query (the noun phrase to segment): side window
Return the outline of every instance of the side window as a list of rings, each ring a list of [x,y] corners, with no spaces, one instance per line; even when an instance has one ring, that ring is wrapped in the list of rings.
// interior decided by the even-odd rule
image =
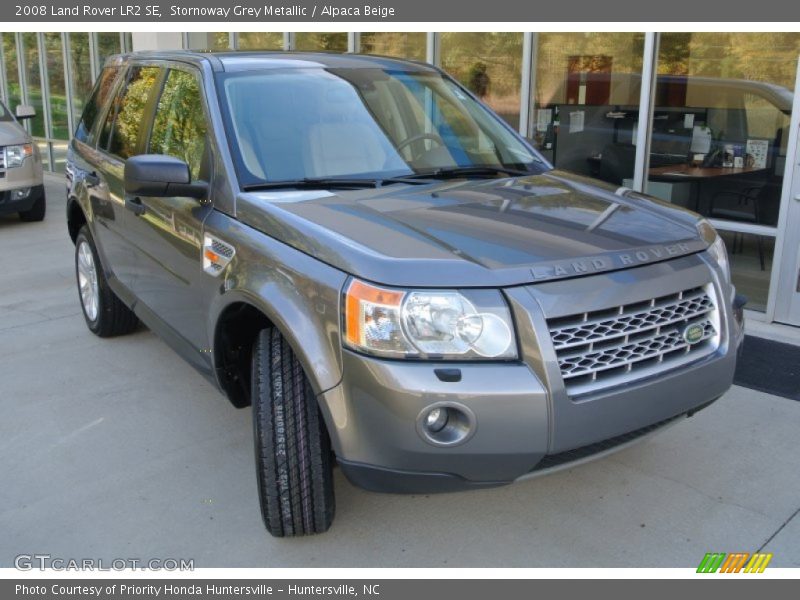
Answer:
[[[96,83],[89,101],[85,105],[81,118],[77,126],[74,137],[78,140],[88,144],[93,144],[94,141],[92,131],[95,123],[99,115],[106,103],[108,99],[119,71],[119,67],[105,67],[102,71]]]
[[[160,67],[133,67],[128,71],[126,84],[117,96],[104,124],[101,141],[105,141],[107,151],[125,160],[136,153],[142,122],[144,118],[145,110],[160,73]]]
[[[189,166],[193,180],[200,178],[206,144],[207,121],[202,102],[200,82],[195,75],[181,70],[170,70],[159,101],[150,138],[149,153],[170,155],[185,161]]]

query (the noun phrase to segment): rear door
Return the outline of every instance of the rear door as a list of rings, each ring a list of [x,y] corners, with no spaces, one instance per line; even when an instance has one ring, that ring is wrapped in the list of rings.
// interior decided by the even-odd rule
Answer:
[[[103,250],[105,268],[111,272],[110,283],[118,294],[128,296],[133,289],[137,271],[138,256],[133,238],[136,227],[136,216],[125,207],[123,175],[125,159],[140,153],[145,137],[146,130],[142,125],[148,113],[152,112],[163,69],[149,65],[134,65],[129,68],[108,112],[98,136],[96,167],[91,176],[96,180],[95,187],[103,192],[92,195],[92,204],[96,225],[96,235]]]
[[[139,200],[144,208],[144,213],[134,219],[131,229],[139,260],[134,288],[137,299],[171,331],[161,333],[176,333],[180,338],[170,340],[178,345],[185,357],[201,369],[210,363],[210,354],[204,351],[209,344],[205,327],[209,301],[220,282],[202,270],[203,223],[213,209],[210,199],[200,200],[188,197],[152,197],[140,196]],[[208,138],[209,122],[203,96],[201,76],[197,68],[176,64],[169,67],[158,99],[155,104],[151,130],[143,148],[144,153],[168,155],[184,160],[189,166],[193,181],[212,182],[212,153]]]

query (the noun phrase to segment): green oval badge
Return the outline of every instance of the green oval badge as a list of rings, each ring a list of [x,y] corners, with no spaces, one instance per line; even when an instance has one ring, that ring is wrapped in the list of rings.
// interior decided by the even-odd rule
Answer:
[[[703,325],[699,324],[691,324],[684,329],[683,333],[683,337],[686,342],[691,345],[695,344],[699,342],[703,339],[704,335],[704,329]]]

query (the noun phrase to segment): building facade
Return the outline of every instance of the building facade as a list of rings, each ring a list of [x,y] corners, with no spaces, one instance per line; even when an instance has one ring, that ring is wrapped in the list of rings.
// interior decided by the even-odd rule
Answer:
[[[728,245],[735,285],[748,297],[753,318],[800,325],[800,161],[798,146],[798,65],[800,33],[612,33],[350,32],[32,33],[3,33],[0,48],[0,96],[12,110],[16,104],[33,105],[38,115],[26,124],[39,145],[46,164],[53,171],[63,170],[67,142],[106,56],[136,49],[258,50],[359,52],[407,58],[436,64],[460,81],[528,139],[557,167],[651,194],[704,215],[721,231]]]

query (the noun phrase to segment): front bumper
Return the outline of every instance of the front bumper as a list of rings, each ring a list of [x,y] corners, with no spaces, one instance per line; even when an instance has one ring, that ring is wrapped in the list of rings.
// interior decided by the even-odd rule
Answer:
[[[37,150],[33,156],[24,160],[22,166],[17,167],[0,169],[0,214],[6,214],[29,210],[40,197],[44,194],[42,164]],[[12,192],[19,189],[29,189],[30,191],[26,197],[19,199],[13,199]]]
[[[730,285],[721,285],[713,266],[697,255],[626,271],[624,277],[613,273],[528,288],[505,290],[520,334],[521,361],[502,363],[441,363],[381,360],[343,350],[343,382],[320,397],[339,464],[347,477],[355,484],[374,491],[422,493],[497,486],[585,461],[624,447],[708,405],[726,392],[732,383],[741,332],[731,306]],[[646,297],[655,289],[677,289],[712,283],[720,300],[720,341],[714,351],[688,364],[579,397],[569,397],[560,374],[545,321],[554,303],[600,302],[612,306],[622,298]],[[473,417],[474,429],[464,443],[451,446],[436,446],[419,433],[420,416],[437,404],[461,407]],[[460,378],[444,378],[435,371],[442,367],[460,370]],[[599,290],[592,299],[590,290]]]
[[[14,199],[12,194],[14,190],[12,189],[0,191],[0,214],[7,214],[23,212],[31,209],[37,201],[43,197],[44,193],[44,188],[42,184],[27,188],[29,191],[26,197],[19,199]]]

